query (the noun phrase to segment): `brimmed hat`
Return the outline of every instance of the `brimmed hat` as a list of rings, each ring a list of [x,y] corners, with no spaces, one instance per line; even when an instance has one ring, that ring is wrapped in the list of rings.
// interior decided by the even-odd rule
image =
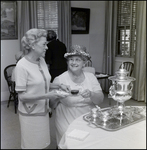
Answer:
[[[80,56],[85,59],[87,60],[91,58],[91,57],[87,51],[86,53],[86,47],[78,45],[74,45],[70,47],[70,51],[69,52],[64,54],[64,57],[67,58],[71,56]]]

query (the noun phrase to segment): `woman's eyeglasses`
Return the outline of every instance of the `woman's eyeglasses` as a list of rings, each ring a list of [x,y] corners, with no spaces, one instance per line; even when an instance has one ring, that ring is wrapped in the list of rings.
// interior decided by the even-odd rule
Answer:
[[[80,59],[76,58],[78,59],[69,58],[68,61],[72,62],[76,62],[79,63],[83,60],[81,59]]]

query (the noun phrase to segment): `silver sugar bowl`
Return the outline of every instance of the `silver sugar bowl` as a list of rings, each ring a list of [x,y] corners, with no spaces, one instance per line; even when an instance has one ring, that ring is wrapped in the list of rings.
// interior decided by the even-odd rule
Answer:
[[[100,123],[104,126],[106,126],[106,122],[110,119],[111,119],[112,115],[112,110],[106,111],[102,111],[100,107],[96,105],[96,108],[91,109],[91,114],[92,120],[94,124],[98,121]],[[99,118],[98,120],[96,119]]]

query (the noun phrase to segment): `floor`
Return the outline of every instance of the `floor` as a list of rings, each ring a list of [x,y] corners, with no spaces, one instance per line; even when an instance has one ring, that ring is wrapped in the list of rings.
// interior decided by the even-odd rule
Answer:
[[[21,137],[20,134],[20,129],[18,117],[18,114],[15,114],[14,111],[14,107],[13,102],[11,102],[9,108],[7,108],[7,101],[5,102],[1,102],[1,149],[21,149],[20,144]],[[55,129],[54,126],[54,114],[52,118],[50,118],[51,137],[51,144],[49,148],[47,149],[56,149]],[[102,108],[107,107],[109,107],[111,103],[111,107],[112,106],[116,104],[116,103],[117,102],[112,99],[108,98],[108,94],[104,93],[105,97],[103,103],[100,104],[102,105],[98,105]],[[129,105],[136,106],[146,106],[146,103],[142,102],[138,102],[131,99],[127,101],[126,100],[125,105],[131,106]]]

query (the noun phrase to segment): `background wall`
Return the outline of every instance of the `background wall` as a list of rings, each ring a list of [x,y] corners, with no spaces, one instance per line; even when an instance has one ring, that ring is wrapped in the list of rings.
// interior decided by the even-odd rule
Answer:
[[[101,72],[102,70],[102,64],[104,45],[104,35],[105,17],[105,1],[71,1],[71,7],[88,8],[90,9],[90,21],[89,34],[72,34],[72,44],[78,44],[86,46],[86,47],[90,54],[92,58],[93,66],[94,68],[95,66],[96,71]]]
[[[6,81],[4,77],[4,68],[9,65],[11,64],[15,64],[16,63],[15,56],[16,52],[20,50],[19,32],[19,28],[20,12],[20,3],[22,2],[18,1],[17,0],[18,12],[18,39],[12,40],[1,40],[1,101],[7,100],[9,99],[9,95],[8,88]]]

